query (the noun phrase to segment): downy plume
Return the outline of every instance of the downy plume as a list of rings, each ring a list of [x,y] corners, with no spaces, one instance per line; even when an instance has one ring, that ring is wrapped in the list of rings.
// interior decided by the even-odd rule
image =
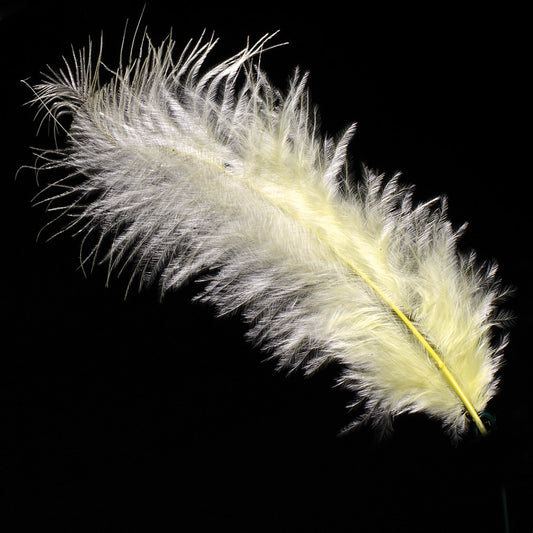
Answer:
[[[497,390],[497,373],[506,339],[493,339],[493,328],[502,326],[504,318],[497,310],[498,299],[503,295],[494,264],[479,265],[474,255],[459,255],[456,244],[462,229],[455,231],[448,219],[443,198],[413,206],[413,188],[366,169],[355,186],[346,170],[346,150],[355,127],[351,125],[337,141],[320,136],[309,101],[305,76],[296,71],[285,95],[274,88],[260,68],[260,56],[273,36],[267,36],[209,70],[202,67],[216,41],[191,42],[176,61],[170,37],[157,47],[144,34],[137,57],[113,72],[92,56],[90,47],[56,70],[51,70],[34,90],[36,103],[58,125],[63,114],[71,117],[66,148],[43,152],[41,168],[65,168],[68,175],[47,188],[47,202],[84,235],[82,263],[108,262],[110,272],[132,265],[139,286],[158,279],[163,294],[194,278],[204,281],[198,299],[213,304],[221,315],[238,311],[250,327],[248,337],[277,359],[280,368],[311,373],[329,361],[338,360],[343,370],[338,382],[353,390],[360,415],[351,427],[367,421],[387,431],[395,415],[420,412],[439,420],[453,438],[461,437],[472,419],[482,434],[487,431],[479,415]]]

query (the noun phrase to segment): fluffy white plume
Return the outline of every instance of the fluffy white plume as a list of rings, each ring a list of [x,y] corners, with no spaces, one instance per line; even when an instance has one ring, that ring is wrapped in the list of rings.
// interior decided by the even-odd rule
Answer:
[[[111,271],[131,263],[141,284],[158,278],[163,292],[176,288],[192,277],[206,280],[200,300],[214,304],[220,314],[238,311],[251,326],[248,336],[279,360],[280,367],[312,372],[331,359],[339,360],[345,370],[339,381],[356,392],[362,414],[354,425],[366,420],[386,428],[394,416],[406,412],[422,412],[439,419],[454,437],[464,433],[471,415],[482,432],[484,428],[475,411],[482,411],[496,391],[496,374],[505,340],[493,344],[491,329],[502,321],[495,314],[495,303],[502,294],[493,265],[477,266],[474,256],[462,257],[455,246],[458,236],[447,219],[444,200],[412,205],[412,188],[366,170],[360,184],[352,187],[345,171],[347,145],[355,127],[351,126],[337,142],[319,136],[308,101],[305,75],[296,73],[285,96],[273,88],[256,61],[271,37],[265,37],[208,71],[201,68],[215,41],[192,43],[176,62],[172,57],[174,42],[169,39],[156,48],[145,35],[138,58],[112,72],[110,82],[101,83],[102,64],[98,58],[92,67],[90,53],[82,52],[35,87],[36,100],[54,120],[66,113],[72,117],[66,149],[43,153],[45,168],[68,168],[69,176],[54,184],[61,189],[49,196],[57,210],[74,217],[71,224],[95,240],[83,261],[106,260]]]

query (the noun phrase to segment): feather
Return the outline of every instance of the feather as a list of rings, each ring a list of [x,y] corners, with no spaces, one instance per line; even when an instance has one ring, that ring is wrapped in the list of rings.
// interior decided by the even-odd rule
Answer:
[[[259,59],[273,36],[269,35],[208,70],[203,66],[216,40],[190,42],[177,61],[174,57],[174,42],[169,38],[156,47],[144,33],[137,57],[113,72],[91,56],[91,45],[58,70],[51,70],[33,90],[40,109],[58,125],[63,114],[72,117],[65,148],[41,152],[42,168],[67,170],[67,176],[46,188],[51,208],[71,218],[66,227],[83,235],[82,265],[107,262],[110,273],[132,264],[134,273],[128,287],[137,279],[140,287],[157,279],[163,294],[194,278],[204,283],[196,299],[213,305],[220,315],[238,312],[250,326],[248,337],[278,361],[279,368],[312,373],[329,361],[338,361],[343,371],[338,382],[353,391],[360,415],[348,428],[367,422],[388,431],[396,415],[421,412],[440,421],[454,439],[462,436],[473,421],[482,434],[487,430],[479,415],[497,391],[498,371],[508,337],[494,338],[494,327],[503,327],[504,317],[498,311],[499,300],[506,292],[496,275],[496,264],[479,264],[474,254],[459,254],[456,242],[464,228],[455,231],[447,217],[445,200],[440,198],[415,206],[412,187],[401,183],[398,174],[389,179],[366,168],[356,185],[347,170],[347,148],[355,127],[350,125],[337,141],[320,135],[309,101],[306,75],[296,71],[285,94],[275,89],[261,69]],[[104,72],[111,78],[105,84],[101,79]]]

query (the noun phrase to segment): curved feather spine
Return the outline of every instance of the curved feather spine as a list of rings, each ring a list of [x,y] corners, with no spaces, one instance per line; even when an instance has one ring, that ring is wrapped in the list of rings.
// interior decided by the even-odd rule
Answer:
[[[319,232],[297,216],[296,214],[286,209],[283,209],[290,215],[300,222],[321,240],[325,241],[335,254],[341,259],[362,279],[369,285],[372,289],[391,309],[401,320],[429,354],[463,404],[482,435],[487,435],[487,430],[474,406],[444,362],[433,348],[409,319],[394,302],[390,300],[380,288],[363,272],[351,261],[327,242],[320,234]],[[269,197],[268,200],[276,205]],[[228,173],[234,177],[237,177],[231,173]]]

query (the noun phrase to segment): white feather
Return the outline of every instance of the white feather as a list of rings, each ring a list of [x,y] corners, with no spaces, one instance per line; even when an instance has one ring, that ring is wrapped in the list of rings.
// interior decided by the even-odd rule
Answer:
[[[473,255],[462,257],[456,249],[458,234],[447,219],[445,202],[437,200],[413,207],[411,187],[400,184],[398,175],[387,181],[368,169],[354,191],[345,172],[347,146],[355,128],[350,126],[337,142],[319,136],[309,106],[305,76],[296,73],[285,96],[274,88],[254,60],[265,48],[269,35],[220,64],[202,73],[203,64],[215,42],[195,43],[175,63],[172,57],[174,43],[170,40],[155,48],[145,35],[138,58],[114,72],[106,85],[100,82],[101,61],[94,67],[83,53],[35,87],[36,101],[57,120],[64,113],[72,116],[67,148],[44,155],[46,168],[68,168],[69,178],[54,184],[62,188],[50,197],[62,214],[74,215],[72,224],[96,243],[82,261],[101,255],[112,271],[126,264],[133,264],[141,284],[158,278],[163,292],[174,289],[192,277],[207,282],[198,299],[215,305],[220,315],[240,311],[251,327],[249,337],[278,359],[280,367],[312,372],[332,358],[340,362],[345,371],[339,380],[362,401],[363,414],[353,425],[366,421],[388,427],[393,417],[405,412],[423,412],[440,420],[453,436],[460,436],[469,424],[464,402],[443,373],[446,368],[476,411],[483,411],[496,390],[496,374],[506,339],[493,343],[492,327],[503,322],[495,314],[497,300],[503,295],[493,265],[478,266]],[[432,356],[427,347],[434,349],[439,359]],[[419,332],[427,346],[413,332]]]

